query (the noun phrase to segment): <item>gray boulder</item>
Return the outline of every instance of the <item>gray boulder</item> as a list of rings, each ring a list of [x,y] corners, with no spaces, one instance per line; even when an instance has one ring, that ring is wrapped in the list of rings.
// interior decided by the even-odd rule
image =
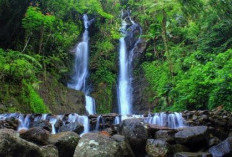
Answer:
[[[0,132],[0,156],[3,157],[32,157],[30,156],[37,157],[43,157],[44,155],[41,150],[40,147],[32,143],[20,138],[18,133],[8,129],[1,129]]]
[[[204,141],[208,139],[208,127],[204,126],[196,126],[194,127],[188,127],[184,128],[176,133],[175,136],[176,142],[182,144],[191,144],[191,145]]]
[[[55,134],[49,136],[49,143],[55,145],[57,147],[59,155],[59,157],[72,157],[74,153],[76,147],[80,139],[79,135],[73,132],[63,132]]]
[[[160,130],[156,132],[155,135],[156,139],[162,139],[170,143],[173,143],[175,139],[174,137],[176,132],[175,130]]]
[[[0,120],[0,129],[10,129],[17,130],[18,124],[19,126],[19,121],[17,119],[13,118],[11,118],[4,120]]]
[[[232,156],[232,137],[230,137],[228,138],[222,142],[217,145],[210,148],[209,151],[213,156],[214,157],[222,157],[226,155],[231,156]]]
[[[129,143],[124,136],[122,136],[117,134],[115,135],[114,135],[110,138],[114,139],[117,143],[119,143],[121,150],[122,156],[127,157],[133,157],[135,156],[129,144]]]
[[[42,128],[37,127],[35,128],[30,128],[30,129],[26,131],[21,133],[20,136],[22,138],[28,141],[41,145],[46,145],[48,142],[49,132],[46,130]]]
[[[39,120],[34,122],[33,121],[32,127],[39,127],[44,129],[50,132],[52,131],[52,127],[50,123],[47,121],[43,120]]]
[[[41,152],[42,150],[43,157],[59,157],[57,148],[53,145],[48,145],[41,147]]]
[[[170,156],[171,152],[171,148],[169,144],[166,141],[162,140],[148,139],[146,145],[146,151],[149,157],[165,157]]]
[[[144,124],[142,119],[125,119],[120,125],[118,129],[119,133],[124,136],[126,137],[126,138],[129,142],[133,150],[133,151],[138,152],[143,152],[145,150],[146,142],[148,138],[148,131],[146,125]]]
[[[210,154],[206,152],[199,152],[195,153],[189,152],[179,152],[181,153],[176,153],[174,157],[212,157],[211,154]]]
[[[94,133],[89,133],[84,135],[83,135],[76,148],[74,155],[74,157],[119,157],[123,156],[119,143],[118,143],[113,139],[108,136],[102,134]]]

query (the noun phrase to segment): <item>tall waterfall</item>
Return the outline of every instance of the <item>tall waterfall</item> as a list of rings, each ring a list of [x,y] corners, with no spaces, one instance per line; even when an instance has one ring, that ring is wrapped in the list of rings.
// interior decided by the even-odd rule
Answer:
[[[83,17],[84,24],[85,30],[83,34],[82,40],[77,46],[75,52],[75,57],[74,76],[73,74],[71,83],[68,84],[68,87],[76,90],[80,90],[84,92],[85,93],[86,105],[86,111],[90,114],[95,114],[95,101],[92,97],[88,96],[89,92],[87,84],[88,70],[89,51],[89,35],[88,28],[89,26],[92,22],[92,20],[88,20],[88,16],[85,14]]]
[[[133,36],[133,33],[128,31],[127,27],[128,25],[128,20],[131,25],[131,27],[137,25],[131,18],[130,16],[125,17],[127,18],[122,19],[122,24],[121,31],[123,36],[120,39],[119,61],[119,69],[118,88],[118,101],[119,113],[122,115],[132,114],[132,68],[133,52],[133,48],[132,50],[128,50],[127,45],[125,38],[128,36]]]

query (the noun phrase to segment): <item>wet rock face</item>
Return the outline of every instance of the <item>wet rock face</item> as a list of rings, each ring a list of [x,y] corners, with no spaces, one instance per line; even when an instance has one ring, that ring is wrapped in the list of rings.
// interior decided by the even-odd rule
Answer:
[[[74,132],[78,134],[81,134],[84,130],[84,126],[78,122],[73,122],[75,123],[69,123],[64,125],[59,128],[59,132],[73,131]]]
[[[22,138],[28,141],[41,145],[46,145],[48,142],[49,132],[47,130],[37,127],[36,128],[32,128],[26,131],[21,133],[20,136]]]
[[[52,135],[49,136],[49,143],[55,145],[57,147],[59,155],[59,157],[73,157],[74,152],[77,145],[80,139],[80,136],[77,134],[73,132],[63,132],[59,133]]]
[[[85,96],[83,92],[70,89],[65,85],[65,86],[57,81],[57,80],[50,75],[48,75],[46,81],[41,84],[40,83],[39,93],[45,104],[49,107],[50,111],[54,114],[61,114],[70,113],[74,111],[80,114],[86,114],[85,105]],[[43,80],[43,78],[41,78],[39,79]]]
[[[120,146],[116,141],[109,137],[101,134],[93,133],[89,133],[84,135],[83,135],[76,148],[74,155],[74,157],[113,157],[117,157],[122,156],[122,151],[120,151]]]
[[[228,157],[231,156],[232,156],[232,137],[230,137],[228,138],[222,142],[217,145],[210,148],[209,151],[213,156],[214,157],[222,157],[227,155]]]
[[[32,125],[32,127],[37,127],[42,128],[50,132],[52,131],[52,127],[50,123],[48,121],[42,120],[37,120],[39,121],[34,121]]]
[[[133,25],[129,25],[127,29],[127,34],[125,38],[127,48],[127,52],[131,52],[129,51],[133,50],[134,47],[137,41],[138,40],[141,33],[141,27],[137,24],[131,24]]]
[[[119,133],[126,137],[126,138],[129,142],[134,152],[140,152],[142,153],[145,149],[146,141],[148,138],[148,131],[146,126],[142,121],[142,119],[125,119],[120,125],[118,129]]]

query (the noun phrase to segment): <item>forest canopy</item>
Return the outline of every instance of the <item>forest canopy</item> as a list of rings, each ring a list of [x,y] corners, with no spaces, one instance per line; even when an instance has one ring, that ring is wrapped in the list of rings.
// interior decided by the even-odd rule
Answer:
[[[7,107],[0,112],[29,112],[40,113],[50,112],[48,105],[44,103],[43,97],[38,92],[41,84],[47,81],[50,75],[57,82],[67,82],[66,76],[70,74],[73,64],[73,56],[70,52],[80,39],[83,31],[82,17],[85,13],[95,20],[90,32],[91,36],[90,73],[89,79],[93,90],[92,94],[96,99],[98,113],[112,112],[114,103],[118,71],[117,62],[118,52],[118,41],[120,37],[121,11],[127,9],[131,10],[131,17],[142,26],[143,32],[141,36],[146,42],[146,48],[139,66],[135,71],[142,71],[148,83],[145,96],[148,101],[153,107],[153,111],[164,111],[168,110],[175,111],[202,109],[213,109],[220,106],[227,110],[232,110],[232,1],[227,0],[105,0],[33,0],[28,1],[0,0],[0,104]],[[24,104],[18,106],[14,104]]]

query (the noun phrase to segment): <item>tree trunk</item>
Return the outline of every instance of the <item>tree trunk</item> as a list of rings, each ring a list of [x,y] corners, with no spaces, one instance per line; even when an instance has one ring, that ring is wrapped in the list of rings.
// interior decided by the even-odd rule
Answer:
[[[39,49],[38,53],[40,54],[42,49],[43,41],[44,31],[44,27],[42,27],[40,35],[39,45]]]
[[[26,49],[30,40],[32,33],[28,34],[30,35],[26,35],[24,48],[23,48],[22,52],[24,52]]]

